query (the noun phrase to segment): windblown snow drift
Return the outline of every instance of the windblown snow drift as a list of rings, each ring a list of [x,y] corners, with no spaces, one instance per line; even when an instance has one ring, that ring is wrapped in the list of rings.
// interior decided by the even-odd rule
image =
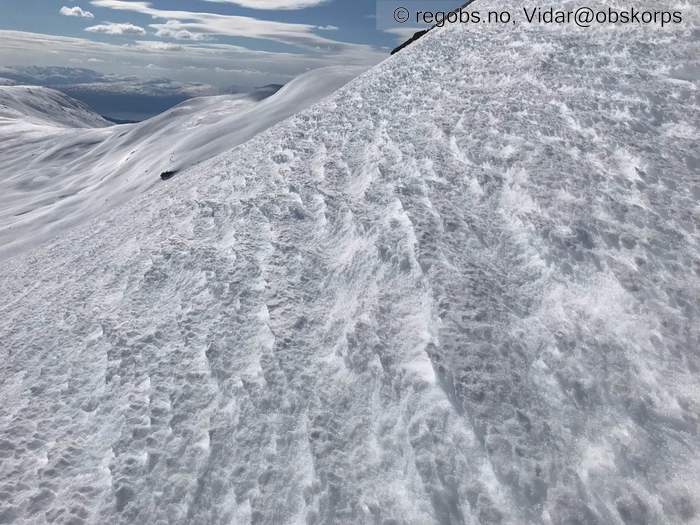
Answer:
[[[162,172],[178,171],[209,159],[242,143],[269,127],[320,100],[362,72],[361,68],[340,66],[316,69],[298,77],[264,101],[244,94],[202,97],[186,101],[158,116],[137,124],[105,127],[108,123],[80,103],[54,90],[28,86],[0,87],[0,255],[0,260],[29,249],[143,193],[158,183]]]
[[[0,521],[21,523],[450,524],[636,524],[697,523],[700,516],[699,337],[700,260],[698,150],[697,4],[684,4],[685,24],[664,29],[631,26],[582,29],[529,26],[438,29],[325,100],[211,162],[196,167],[32,252],[2,262],[0,317]]]

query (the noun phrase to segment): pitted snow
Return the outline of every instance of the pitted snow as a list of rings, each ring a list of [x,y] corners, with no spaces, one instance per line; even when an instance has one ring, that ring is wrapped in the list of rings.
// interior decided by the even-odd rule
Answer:
[[[1,517],[14,522],[165,523],[513,523],[694,523],[700,515],[698,412],[700,259],[696,138],[699,118],[695,82],[669,85],[659,65],[691,62],[699,9],[686,5],[686,24],[659,32],[644,28],[542,31],[536,27],[485,31],[455,27],[435,32],[319,104],[244,145],[39,250],[2,265],[0,425]],[[696,133],[667,134],[670,125]]]

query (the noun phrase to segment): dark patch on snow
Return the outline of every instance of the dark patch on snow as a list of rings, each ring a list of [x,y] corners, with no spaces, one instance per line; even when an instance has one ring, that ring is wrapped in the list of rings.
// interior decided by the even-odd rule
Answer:
[[[416,32],[411,38],[400,45],[391,51],[391,55],[395,54],[414,42],[421,38],[431,30],[432,28],[428,29],[422,30]]]
[[[437,25],[434,25],[429,28],[417,31],[412,37],[391,51],[391,55],[395,54],[424,36],[429,32],[437,27]],[[476,0],[469,0],[463,4],[459,7],[452,12],[459,12],[467,7]]]
[[[161,173],[160,178],[164,181],[168,180],[175,176],[178,172],[178,170],[169,170]]]

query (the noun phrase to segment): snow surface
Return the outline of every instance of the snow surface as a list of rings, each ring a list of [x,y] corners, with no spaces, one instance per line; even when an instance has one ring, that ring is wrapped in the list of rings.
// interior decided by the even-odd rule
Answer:
[[[64,127],[75,128],[99,128],[111,124],[103,118],[96,114],[87,106],[57,91],[48,88],[33,86],[19,86],[3,85],[0,91],[0,124],[4,128],[12,125]],[[3,133],[3,140],[9,140],[8,133]]]
[[[453,27],[437,30],[321,102],[215,160],[196,167],[32,252],[4,261],[0,271],[0,400],[0,517],[17,523],[458,524],[696,524],[700,516],[700,353],[700,181],[698,177],[698,78],[688,74],[697,58],[698,5],[686,3],[684,25],[664,28],[631,27],[576,29]]]
[[[263,130],[318,101],[361,73],[363,68],[338,66],[317,69],[298,77],[272,96],[261,101],[242,95],[211,96],[191,99],[152,119],[136,124],[105,127],[108,123],[82,104],[54,90],[38,87],[0,87],[0,255],[0,260],[35,246],[126,201],[160,183],[160,174],[165,171],[180,170],[212,157],[244,142]]]

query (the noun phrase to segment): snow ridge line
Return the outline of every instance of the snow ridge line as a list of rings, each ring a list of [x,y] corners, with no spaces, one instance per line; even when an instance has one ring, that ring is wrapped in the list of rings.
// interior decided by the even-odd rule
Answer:
[[[426,29],[418,31],[409,39],[397,47],[392,50],[390,54],[393,55],[399,52],[413,43],[417,41],[423,37],[428,33],[437,27],[437,23]],[[458,13],[476,1],[477,0],[469,0],[459,7],[450,12],[452,13]]]

